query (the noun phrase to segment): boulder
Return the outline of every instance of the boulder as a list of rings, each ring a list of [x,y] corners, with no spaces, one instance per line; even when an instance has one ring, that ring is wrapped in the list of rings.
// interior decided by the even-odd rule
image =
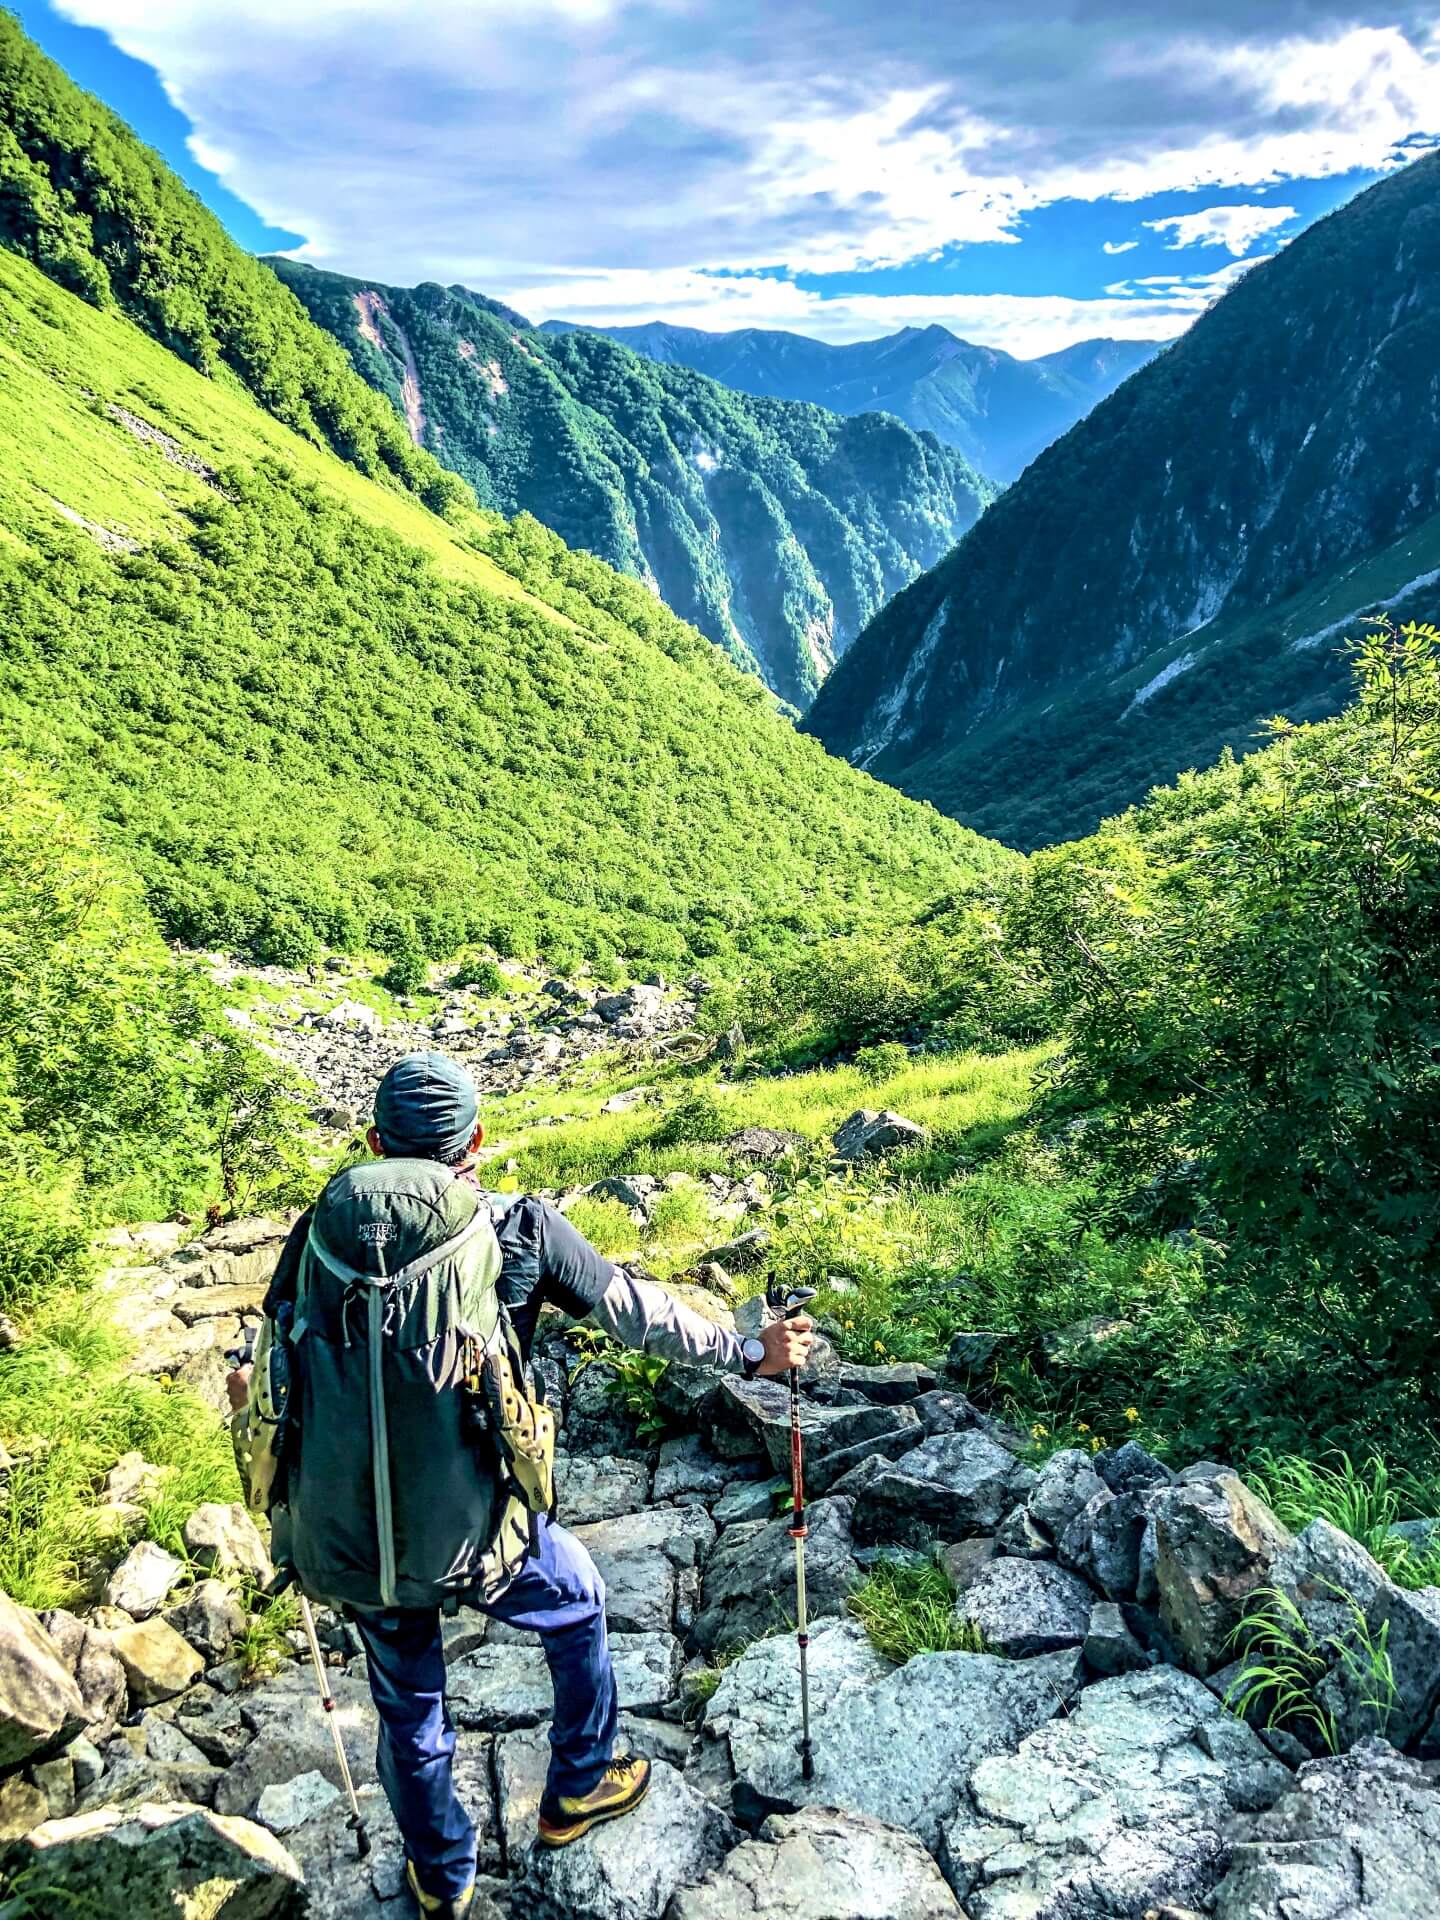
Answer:
[[[9,1864],[17,1880],[27,1876],[45,1887],[54,1914],[105,1914],[128,1920],[300,1920],[307,1907],[300,1867],[277,1839],[264,1828],[244,1820],[225,1819],[195,1807],[147,1805],[134,1810],[106,1808],[40,1826],[12,1853]]]
[[[846,1362],[840,1363],[838,1381],[840,1388],[880,1404],[893,1404],[912,1400],[938,1388],[939,1380],[933,1370],[918,1363],[906,1361],[877,1366]]]
[[[785,1158],[789,1154],[807,1151],[810,1143],[803,1134],[758,1125],[741,1129],[727,1137],[722,1143],[730,1159],[762,1164]]]
[[[982,1569],[994,1560],[999,1549],[995,1536],[980,1534],[947,1545],[940,1552],[940,1564],[958,1593],[962,1594],[966,1591]]]
[[[1035,1522],[1026,1505],[1016,1505],[1000,1524],[995,1536],[998,1550],[1005,1555],[1028,1560],[1048,1559],[1054,1556],[1054,1546],[1051,1537]]]
[[[815,1777],[804,1782],[796,1746],[797,1650],[791,1637],[757,1642],[726,1670],[706,1712],[705,1736],[727,1741],[735,1776],[734,1806],[746,1822],[806,1805],[841,1806],[907,1829],[933,1850],[943,1824],[952,1817],[971,1769],[986,1755],[1011,1752],[1024,1736],[1061,1711],[1076,1686],[1079,1654],[1054,1654],[1018,1661],[961,1653],[924,1653],[895,1669],[876,1652],[857,1622],[823,1623],[811,1639],[810,1661]]]
[[[456,1661],[449,1670],[447,1692],[452,1714],[462,1727],[491,1731],[533,1726],[550,1716],[554,1693],[541,1647],[527,1639],[527,1644],[488,1643]],[[634,1634],[617,1632],[609,1636],[620,1706],[635,1712],[655,1712],[676,1696],[681,1662],[680,1643],[669,1633]]]
[[[723,1859],[737,1837],[726,1816],[687,1785],[673,1766],[654,1761],[650,1789],[643,1804],[624,1820],[600,1826],[580,1840],[560,1849],[533,1848],[514,1887],[513,1906],[529,1920],[661,1920],[678,1891],[699,1881]]]
[[[1233,1849],[1228,1870],[1213,1895],[1213,1920],[1383,1920],[1419,1920],[1436,1912],[1440,1881],[1440,1793],[1424,1769],[1373,1738],[1341,1756],[1310,1761]]]
[[[982,1567],[956,1603],[957,1616],[971,1620],[982,1635],[987,1648],[1006,1657],[1017,1658],[1079,1646],[1086,1638],[1094,1595],[1084,1581],[1052,1562],[999,1557]]]
[[[156,1492],[165,1478],[164,1470],[146,1461],[139,1451],[131,1451],[122,1456],[104,1479],[103,1498],[106,1504],[129,1505]]]
[[[1146,1669],[1152,1662],[1149,1655],[1129,1626],[1119,1605],[1109,1601],[1097,1601],[1092,1607],[1083,1646],[1086,1663],[1096,1673],[1108,1677]]]
[[[230,1504],[208,1503],[199,1507],[186,1523],[182,1533],[187,1552],[196,1564],[210,1573],[233,1575],[263,1588],[273,1578],[274,1570],[268,1549],[245,1505],[238,1502]]]
[[[984,1383],[990,1377],[996,1357],[1002,1348],[1013,1336],[994,1330],[958,1331],[951,1339],[945,1362],[945,1371],[965,1385]]]
[[[573,1528],[639,1511],[646,1504],[650,1489],[649,1465],[643,1459],[559,1452],[556,1461],[559,1514],[564,1525]]]
[[[1108,1488],[1093,1466],[1091,1456],[1077,1449],[1061,1449],[1051,1455],[1040,1469],[1028,1502],[1029,1515],[1053,1541],[1058,1541],[1072,1521],[1091,1501],[1104,1495]]]
[[[836,1450],[822,1452],[818,1459],[805,1458],[804,1475],[807,1495],[817,1496],[828,1492],[856,1468],[869,1460],[897,1461],[917,1446],[924,1435],[917,1418],[909,1409],[902,1409],[910,1415],[906,1423],[878,1436],[862,1439]]]
[[[1159,1902],[1191,1902],[1203,1897],[1225,1870],[1236,1815],[1269,1806],[1291,1779],[1251,1730],[1225,1713],[1211,1692],[1195,1677],[1164,1667],[1099,1682],[1083,1690],[1076,1711],[1023,1737],[1016,1751],[985,1758],[972,1770],[956,1816],[944,1827],[940,1858],[948,1879],[973,1920],[1008,1920],[1021,1915],[1138,1915]]]
[[[778,1502],[789,1494],[789,1482],[777,1478],[732,1481],[710,1510],[712,1518],[722,1527],[751,1520],[768,1520],[776,1514]]]
[[[231,1589],[219,1580],[206,1579],[199,1582],[164,1616],[166,1621],[203,1656],[207,1664],[224,1659],[235,1639],[245,1631],[246,1615]]]
[[[705,1650],[724,1650],[794,1622],[795,1555],[787,1514],[771,1520],[729,1526],[704,1566],[698,1612],[691,1632],[695,1644]],[[806,1573],[810,1615],[813,1620],[842,1612],[847,1594],[856,1583],[851,1526],[851,1503],[846,1499],[826,1498],[814,1501],[807,1509]]]
[[[1057,1544],[1057,1557],[1062,1565],[1077,1573],[1112,1600],[1133,1600],[1139,1583],[1141,1548],[1149,1518],[1142,1494],[1113,1494],[1105,1490],[1086,1505],[1066,1527]]]
[[[1294,1538],[1270,1511],[1235,1475],[1226,1474],[1208,1482],[1158,1490],[1152,1494],[1156,1548],[1155,1577],[1162,1623],[1187,1664],[1199,1674],[1209,1673],[1229,1658],[1231,1638],[1253,1591],[1269,1583],[1276,1558]]]
[[[535,1842],[538,1814],[551,1757],[548,1729],[544,1725],[501,1733],[494,1742],[494,1779],[504,1857],[513,1873]],[[660,1719],[638,1716],[621,1713],[616,1745],[616,1753],[638,1753],[654,1761],[663,1760],[683,1772],[690,1754],[693,1739],[689,1728]]]
[[[203,1771],[211,1764],[204,1753],[198,1748],[172,1719],[164,1718],[159,1712],[151,1711],[143,1716],[142,1722],[148,1756],[165,1764]]]
[[[645,1457],[649,1450],[637,1440],[635,1425],[615,1395],[619,1379],[613,1368],[594,1361],[582,1367],[572,1375],[563,1429],[564,1444],[572,1455],[582,1453],[615,1457]]]
[[[66,1611],[58,1609],[46,1613],[40,1618],[79,1690],[84,1706],[87,1736],[97,1744],[107,1738],[128,1707],[128,1687],[123,1666],[113,1648],[109,1635]]]
[[[867,1543],[894,1543],[923,1547],[935,1538],[952,1539],[968,1534],[993,1531],[1018,1498],[1028,1495],[1035,1474],[983,1432],[969,1430],[930,1435],[895,1463],[865,1474],[863,1484],[855,1487],[855,1537]],[[835,1491],[847,1492],[851,1475]]]
[[[788,1476],[790,1468],[790,1423],[789,1388],[783,1380],[724,1377],[711,1409],[713,1447],[716,1453],[730,1460],[762,1449],[776,1473]],[[846,1449],[894,1435],[920,1439],[919,1417],[911,1406],[866,1404],[825,1408],[803,1400],[801,1411],[802,1434],[808,1475],[821,1468],[828,1459]]]
[[[124,1558],[106,1583],[104,1597],[106,1604],[122,1608],[135,1620],[146,1619],[159,1610],[170,1592],[186,1574],[184,1564],[152,1540],[141,1540]]]
[[[165,1621],[153,1618],[121,1628],[111,1639],[114,1650],[124,1670],[132,1703],[144,1706],[167,1700],[183,1692],[204,1670],[205,1660]]]
[[[342,1798],[341,1790],[317,1771],[309,1771],[283,1783],[269,1785],[259,1794],[255,1817],[273,1832],[284,1835],[326,1812]]]
[[[764,1265],[770,1249],[772,1236],[765,1228],[754,1228],[725,1243],[710,1248],[701,1257],[702,1263],[716,1263],[728,1273],[748,1272]]]
[[[85,1725],[88,1717],[79,1689],[59,1650],[35,1615],[0,1593],[0,1772],[56,1750]]]
[[[844,1162],[856,1163],[901,1147],[917,1145],[927,1137],[927,1129],[893,1111],[862,1108],[853,1113],[833,1135],[834,1157]]]
[[[1174,1478],[1169,1469],[1132,1439],[1124,1443],[1119,1448],[1102,1450],[1094,1456],[1094,1467],[1099,1478],[1115,1493],[1145,1492],[1153,1488],[1172,1484]]]
[[[314,1770],[339,1787],[341,1781],[330,1728],[320,1702],[309,1663],[290,1666],[240,1697],[241,1712],[255,1734],[222,1776],[215,1798],[216,1811],[253,1817],[263,1791]],[[375,1718],[368,1685],[359,1673],[334,1672],[329,1678],[336,1703],[335,1723],[339,1728],[353,1777],[358,1782],[374,1781]]]
[[[757,1916],[785,1914],[787,1920],[964,1920],[964,1915],[930,1855],[910,1833],[860,1814],[810,1807],[796,1813],[771,1815],[761,1826],[759,1836],[740,1845],[696,1887],[678,1892],[666,1920],[757,1920]]]
[[[44,1794],[48,1818],[63,1818],[73,1812],[76,1795],[74,1767],[67,1751],[47,1761],[35,1763],[28,1769],[30,1781]]]
[[[663,1442],[654,1480],[653,1496],[656,1501],[708,1499],[722,1494],[733,1469],[712,1454],[698,1434],[687,1434]]]
[[[1395,1697],[1383,1730],[1386,1739],[1396,1748],[1413,1749],[1421,1759],[1440,1759],[1440,1587],[1427,1587],[1412,1591],[1386,1585],[1369,1609],[1368,1626],[1377,1640],[1383,1635],[1395,1682]],[[1347,1697],[1357,1691],[1353,1682],[1347,1681]]]

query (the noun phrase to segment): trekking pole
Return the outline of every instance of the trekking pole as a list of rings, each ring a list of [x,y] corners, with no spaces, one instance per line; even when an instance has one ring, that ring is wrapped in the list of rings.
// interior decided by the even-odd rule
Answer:
[[[352,1779],[340,1729],[336,1717],[336,1704],[330,1686],[309,1601],[302,1591],[298,1595],[304,1632],[321,1692],[322,1705],[330,1730],[350,1812],[347,1824],[354,1833],[358,1858],[364,1859],[370,1854],[371,1844]]]
[[[803,1448],[800,1418],[799,1368],[789,1368],[792,1502],[790,1535],[795,1542],[797,1639],[800,1669],[802,1734],[799,1746],[802,1778],[807,1782],[815,1776],[811,1735],[808,1672],[808,1615],[806,1585],[805,1542],[808,1532],[805,1511],[803,1472]],[[814,1289],[799,1288],[783,1290],[777,1286],[767,1290],[767,1303],[783,1318],[791,1318],[816,1297]]]

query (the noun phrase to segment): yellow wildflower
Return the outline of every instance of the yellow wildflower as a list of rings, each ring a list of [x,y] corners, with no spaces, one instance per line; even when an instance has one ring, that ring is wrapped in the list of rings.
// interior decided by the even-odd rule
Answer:
[[[1039,1440],[1047,1436],[1048,1429],[1040,1423],[1034,1423],[1030,1430],[1032,1438]]]
[[[1083,1422],[1077,1422],[1077,1431],[1080,1433],[1089,1433],[1091,1430],[1088,1424]]]
[[[1139,1410],[1133,1407],[1129,1407],[1124,1410],[1124,1416],[1128,1423],[1134,1424],[1140,1417]]]
[[[1099,1451],[1104,1443],[1101,1436],[1093,1436],[1090,1445],[1092,1453]]]

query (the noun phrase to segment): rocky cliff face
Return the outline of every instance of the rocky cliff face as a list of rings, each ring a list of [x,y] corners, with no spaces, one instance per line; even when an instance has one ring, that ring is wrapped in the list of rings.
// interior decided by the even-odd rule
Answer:
[[[973,524],[996,490],[952,447],[873,412],[848,420],[812,407],[745,397],[680,366],[662,367],[595,333],[545,336],[508,310],[465,289],[376,287],[277,259],[273,267],[349,352],[356,368],[400,408],[415,441],[472,482],[482,503],[508,514],[528,510],[566,539],[645,581],[673,608],[795,704],[803,707],[865,621]]]
[[[1277,710],[1332,711],[1348,679],[1334,648],[1351,614],[1421,585],[1430,568],[1440,480],[1429,449],[1440,414],[1440,203],[1440,160],[1432,155],[1379,184],[1240,281],[1185,337],[1137,375],[1034,464],[948,559],[891,603],[863,634],[806,723],[832,748],[963,817],[1030,843],[1087,828],[1100,811],[1209,756],[1224,740],[1247,745],[1258,717]]]

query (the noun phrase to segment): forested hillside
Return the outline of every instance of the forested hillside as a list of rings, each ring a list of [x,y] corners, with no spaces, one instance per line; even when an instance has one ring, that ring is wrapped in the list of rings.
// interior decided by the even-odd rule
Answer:
[[[1004,484],[1014,479],[1029,462],[1160,349],[1156,341],[1090,340],[1029,360],[960,339],[943,326],[909,327],[876,339],[838,345],[785,331],[754,328],[722,333],[653,322],[594,329],[659,362],[691,367],[745,393],[812,402],[846,415],[875,410],[886,412],[962,451],[979,471]],[[574,323],[553,321],[541,327],[545,334],[566,335],[577,331]]]
[[[29,47],[9,20],[1,27],[9,184],[0,273],[3,454],[0,458],[0,600],[5,636],[0,747],[25,753],[76,805],[114,826],[170,935],[295,962],[326,946],[436,955],[481,938],[507,952],[638,965],[717,964],[893,910],[1005,856],[842,765],[794,733],[765,691],[647,592],[523,517],[511,525],[462,504],[464,484],[439,470],[271,274],[247,261],[154,158]],[[215,342],[255,379],[278,338],[295,364],[272,413],[263,413]],[[376,422],[376,438],[342,463],[301,402],[324,391],[329,422]],[[67,238],[57,255],[52,224],[29,224],[14,211],[44,204]],[[177,355],[169,313],[183,310],[191,354]],[[448,522],[422,504],[434,483],[448,504]],[[93,153],[98,145],[119,186],[107,194]],[[394,425],[399,456],[371,457]],[[16,156],[20,122],[40,160]],[[91,228],[81,206],[118,208]],[[276,322],[258,341],[248,328],[263,312]],[[143,289],[164,287],[163,314]]]
[[[595,333],[553,339],[498,304],[459,287],[392,288],[274,259],[273,269],[346,349],[359,372],[393,402],[415,441],[471,482],[481,503],[505,513],[528,510],[567,541],[649,584],[673,609],[802,708],[851,639],[890,596],[943,554],[976,519],[996,491],[955,449],[875,413],[848,420],[812,407],[745,397],[683,367],[662,367]]]
[[[1207,764],[1223,746],[1252,747],[1261,720],[1279,710],[1303,719],[1336,710],[1349,681],[1339,642],[1354,616],[1373,606],[1420,610],[1440,560],[1440,476],[1429,451],[1440,417],[1434,368],[1440,358],[1440,157],[1431,155],[1379,183],[1241,279],[1193,329],[1041,457],[943,563],[891,602],[854,647],[806,722],[832,748],[985,830],[1029,847],[1085,829],[1184,767]]]

